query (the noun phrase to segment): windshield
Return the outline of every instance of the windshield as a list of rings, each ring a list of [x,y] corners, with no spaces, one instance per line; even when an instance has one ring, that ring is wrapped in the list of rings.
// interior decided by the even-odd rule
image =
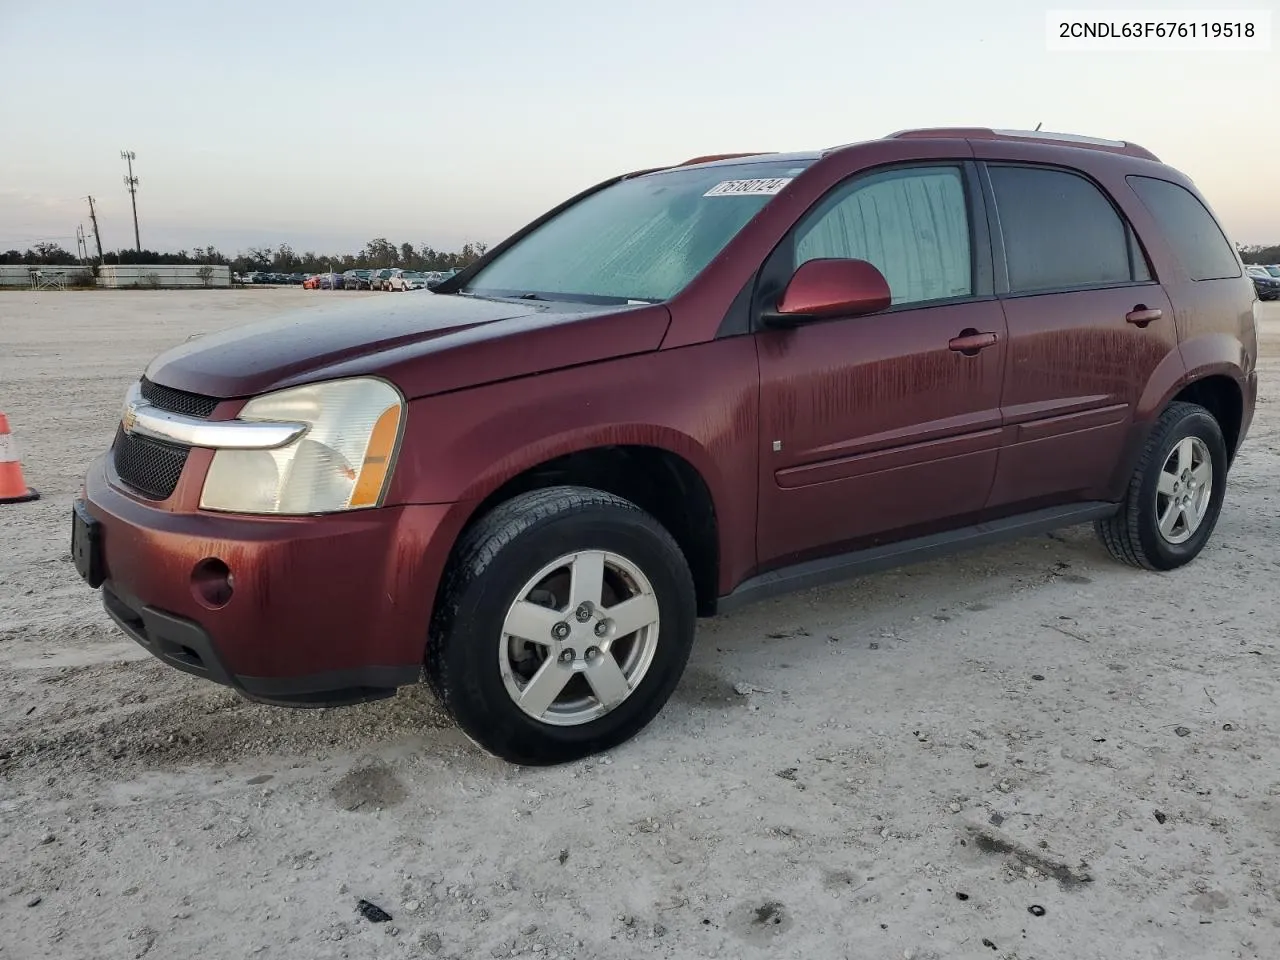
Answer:
[[[475,275],[461,292],[480,295],[611,302],[666,300],[684,288],[770,200],[812,161],[787,160],[682,168],[654,173],[616,183],[578,202],[525,236]]]
[[[1280,278],[1280,266],[1266,266],[1264,269],[1273,277]]]

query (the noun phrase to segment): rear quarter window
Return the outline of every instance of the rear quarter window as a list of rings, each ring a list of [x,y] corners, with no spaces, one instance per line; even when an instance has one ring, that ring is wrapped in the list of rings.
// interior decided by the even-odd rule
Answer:
[[[1130,175],[1125,179],[1158,224],[1165,239],[1193,281],[1238,278],[1242,274],[1236,254],[1215,219],[1195,195],[1178,184],[1156,178]]]

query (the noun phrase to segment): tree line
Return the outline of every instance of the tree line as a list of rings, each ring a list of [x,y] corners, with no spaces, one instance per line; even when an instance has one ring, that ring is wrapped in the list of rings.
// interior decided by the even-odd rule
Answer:
[[[1240,248],[1243,261],[1250,264],[1275,264],[1280,263],[1280,244],[1266,246],[1258,245],[1244,246]]]
[[[425,244],[417,247],[407,242],[397,245],[383,237],[369,242],[356,254],[324,255],[310,251],[298,254],[286,243],[274,248],[253,247],[230,258],[211,246],[169,253],[150,251],[123,250],[106,253],[102,262],[109,264],[221,264],[241,273],[253,271],[281,273],[319,273],[331,270],[400,268],[421,271],[461,270],[483,255],[488,248],[484,242],[468,242],[458,251],[437,250]],[[41,242],[24,251],[13,249],[0,254],[0,264],[76,265],[82,261],[56,243]],[[1243,261],[1252,264],[1280,264],[1280,244],[1239,246]]]
[[[252,247],[233,256],[227,256],[212,246],[169,252],[122,250],[105,253],[101,262],[114,265],[125,264],[150,265],[164,264],[191,265],[215,264],[230,266],[235,272],[316,273],[354,269],[379,269],[397,267],[408,270],[427,271],[444,271],[465,268],[483,255],[488,248],[484,242],[468,242],[458,251],[437,250],[425,244],[417,247],[407,242],[397,245],[383,237],[368,242],[362,250],[354,254],[326,255],[310,251],[298,253],[287,243],[274,247]],[[24,251],[13,249],[0,254],[0,264],[21,265],[77,265],[83,261],[56,243],[40,242]]]

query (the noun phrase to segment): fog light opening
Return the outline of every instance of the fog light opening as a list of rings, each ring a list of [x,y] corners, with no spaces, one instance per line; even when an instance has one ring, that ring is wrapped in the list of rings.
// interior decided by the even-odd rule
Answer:
[[[221,560],[214,558],[208,558],[197,564],[192,573],[192,588],[195,598],[205,606],[211,609],[217,609],[226,605],[231,598],[234,590],[234,578],[228,566]]]

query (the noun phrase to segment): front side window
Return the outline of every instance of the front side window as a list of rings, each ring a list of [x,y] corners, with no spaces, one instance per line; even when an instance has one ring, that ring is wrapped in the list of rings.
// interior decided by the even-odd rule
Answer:
[[[688,285],[770,200],[807,167],[807,161],[762,161],[665,170],[618,182],[591,194],[531,231],[476,274],[459,293],[591,302],[661,301],[671,297]]]
[[[989,172],[1004,243],[1011,293],[1023,293],[1120,284],[1147,279],[1146,264],[1130,235],[1130,229],[1098,187],[1081,176],[1065,171],[1018,166],[992,166]]]
[[[1133,175],[1126,179],[1158,224],[1180,262],[1194,281],[1237,278],[1241,275],[1236,255],[1217,223],[1199,199],[1180,185],[1160,179]]]
[[[794,263],[796,267],[810,260],[832,258],[867,260],[879,269],[888,282],[894,305],[924,302],[973,295],[973,274],[969,219],[962,170],[950,166],[894,170],[862,177],[835,192],[812,213],[796,232]]]

